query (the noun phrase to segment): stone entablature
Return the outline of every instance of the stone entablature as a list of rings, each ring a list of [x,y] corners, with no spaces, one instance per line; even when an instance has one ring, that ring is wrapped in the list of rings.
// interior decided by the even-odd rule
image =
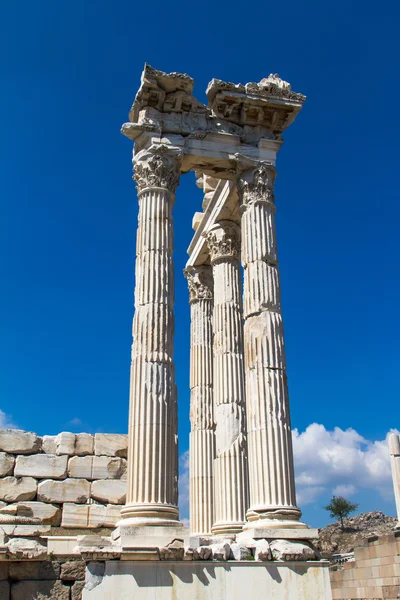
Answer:
[[[60,534],[67,529],[113,529],[119,520],[121,507],[125,504],[127,460],[127,436],[122,434],[76,434],[64,432],[54,436],[39,436],[31,431],[10,430],[0,430],[0,527],[7,536],[34,536],[51,534],[55,531]]]

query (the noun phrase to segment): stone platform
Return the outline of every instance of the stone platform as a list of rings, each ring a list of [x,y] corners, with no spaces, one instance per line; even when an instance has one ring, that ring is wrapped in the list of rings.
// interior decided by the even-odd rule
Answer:
[[[86,583],[81,600],[242,600],[246,598],[257,600],[331,600],[329,573],[329,563],[324,561],[309,561],[300,563],[296,561],[275,561],[271,563],[259,563],[252,561],[235,562],[171,561],[160,562],[142,561],[106,561],[87,563]]]

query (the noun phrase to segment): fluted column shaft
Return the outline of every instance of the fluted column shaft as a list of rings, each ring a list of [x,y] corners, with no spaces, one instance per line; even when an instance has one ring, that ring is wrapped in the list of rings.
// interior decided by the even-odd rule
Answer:
[[[191,395],[190,402],[190,419],[191,423],[190,442],[190,526],[192,535],[210,535],[214,517],[213,468],[215,453],[215,430],[213,404],[213,337],[212,324],[213,302],[213,282],[211,266],[198,266],[185,269],[185,275],[188,280],[190,294],[191,316],[190,382]]]
[[[396,506],[398,523],[397,524],[397,528],[400,528],[400,436],[394,433],[389,435],[389,448],[391,464],[394,490]]]
[[[213,321],[214,343],[214,406],[216,426],[216,456],[214,464],[214,486],[215,520],[212,529],[213,534],[236,533],[243,529],[248,500],[247,449],[246,443],[244,369],[243,350],[243,331],[240,278],[240,230],[234,222],[222,221],[212,227],[207,237],[214,277],[214,308]]]
[[[178,519],[177,496],[177,425],[176,392],[173,361],[173,336],[174,332],[173,311],[174,293],[172,256],[173,244],[172,210],[175,190],[179,180],[179,152],[168,149],[164,146],[154,146],[142,152],[134,160],[135,179],[138,187],[139,209],[137,240],[135,306],[132,353],[128,442],[127,504],[120,514],[134,523],[164,524],[175,523]]]
[[[298,527],[301,513],[296,505],[292,442],[286,370],[283,327],[281,312],[275,225],[275,210],[273,189],[275,174],[274,167],[265,163],[258,163],[258,165],[243,172],[237,180],[242,214],[242,262],[244,269],[244,333],[246,384],[246,404],[249,465],[250,507],[247,514],[248,521],[268,520],[268,527]]]

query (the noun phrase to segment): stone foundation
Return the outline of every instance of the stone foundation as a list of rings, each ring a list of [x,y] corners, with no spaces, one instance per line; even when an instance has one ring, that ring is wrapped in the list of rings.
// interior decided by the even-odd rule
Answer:
[[[166,562],[106,561],[105,563],[89,562],[87,568],[87,580],[83,593],[82,600],[174,600],[179,599],[214,600],[241,600],[246,597],[255,600],[275,599],[300,600],[331,600],[328,562],[275,562],[269,564],[245,561],[239,563],[231,562]]]

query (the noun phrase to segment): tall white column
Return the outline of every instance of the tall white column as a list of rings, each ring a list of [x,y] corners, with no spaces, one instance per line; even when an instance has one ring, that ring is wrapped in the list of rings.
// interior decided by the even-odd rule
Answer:
[[[397,524],[397,528],[400,528],[400,436],[397,434],[390,434],[389,439],[389,448],[391,464],[394,490],[396,505],[398,522]]]
[[[214,486],[215,520],[212,529],[213,534],[227,534],[240,532],[243,528],[248,500],[247,451],[245,421],[245,398],[243,348],[243,330],[240,275],[240,228],[232,221],[221,221],[212,227],[206,237],[213,269],[214,285],[214,312],[213,317],[214,347],[214,404],[216,427],[216,456],[214,464]]]
[[[180,151],[157,145],[141,152],[134,158],[134,178],[136,182],[140,207],[138,220],[136,269],[135,306],[133,329],[128,446],[127,500],[121,514],[127,524],[177,525],[178,517],[177,498],[178,468],[177,445],[177,403],[173,359],[173,337],[174,329],[173,312],[174,292],[172,255],[173,249],[173,239],[172,208],[180,174]]]
[[[283,328],[280,299],[280,292],[275,225],[275,209],[273,188],[275,176],[274,167],[265,163],[260,163],[242,172],[238,179],[238,187],[242,216],[242,262],[244,269],[244,337],[246,380],[246,404],[249,463],[250,507],[246,515],[251,527],[305,527],[299,520],[301,513],[296,504],[292,443]]]
[[[192,535],[210,535],[214,517],[213,475],[215,452],[215,429],[213,403],[213,338],[212,323],[213,301],[213,279],[211,266],[192,266],[185,269],[190,295],[191,319],[190,380],[191,397],[190,402],[190,418],[191,424],[190,447],[190,526]]]

